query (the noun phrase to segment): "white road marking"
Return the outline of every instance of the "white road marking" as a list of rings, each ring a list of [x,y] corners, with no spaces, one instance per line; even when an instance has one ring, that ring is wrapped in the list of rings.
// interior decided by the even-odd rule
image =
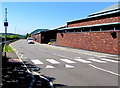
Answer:
[[[21,59],[23,56],[24,55],[21,55]]]
[[[44,63],[37,59],[35,60],[30,60],[35,64],[42,64]]]
[[[75,57],[80,59],[82,57]]]
[[[65,67],[66,68],[74,68],[74,66],[66,64]]]
[[[99,57],[109,57],[107,56],[96,56]]]
[[[46,68],[56,68],[50,65],[47,65]]]
[[[89,60],[100,63],[105,63],[107,62],[96,59],[89,59]]]
[[[91,62],[86,60],[80,59],[74,59],[77,61],[84,63],[91,63]]]
[[[109,73],[113,74],[117,76],[120,76],[120,74],[112,72],[113,71],[106,70],[104,69],[91,64],[89,64],[90,66],[99,70]]]
[[[118,63],[119,61],[112,60],[108,59],[102,58],[102,60],[109,61],[109,62]]]
[[[117,57],[116,59],[120,59],[120,58]]]
[[[15,52],[18,53],[18,51]]]
[[[67,63],[77,63],[68,59],[59,59]]]
[[[47,61],[53,64],[59,64],[59,62],[53,59],[46,59]]]

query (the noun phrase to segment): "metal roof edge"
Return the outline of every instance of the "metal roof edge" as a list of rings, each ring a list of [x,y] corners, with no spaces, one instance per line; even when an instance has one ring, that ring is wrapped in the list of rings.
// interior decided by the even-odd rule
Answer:
[[[100,14],[92,16],[89,17],[96,17],[106,15],[116,13],[118,13],[120,10],[111,12],[108,13]]]
[[[37,34],[43,32],[49,31],[49,29],[40,29],[43,31],[39,31],[31,34],[34,34],[32,35]],[[36,28],[35,32],[37,30]]]
[[[48,30],[56,30],[62,27],[68,26],[65,24],[57,27],[55,27]]]
[[[111,12],[99,15],[91,16],[89,16],[85,18],[75,20],[67,21],[67,23],[69,23],[79,21],[92,18],[102,16],[111,14],[118,13],[120,10],[112,12]]]

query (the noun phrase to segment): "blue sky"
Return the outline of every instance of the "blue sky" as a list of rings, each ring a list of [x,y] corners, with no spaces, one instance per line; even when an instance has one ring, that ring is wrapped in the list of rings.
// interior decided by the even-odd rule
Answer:
[[[16,31],[16,33],[22,34],[24,34],[29,33],[36,29],[49,29],[62,25],[66,24],[67,21],[79,19],[86,17],[90,14],[101,10],[116,3],[117,2],[3,2],[2,5],[2,20],[0,24],[1,25],[3,25],[4,20],[4,16],[5,14],[4,9],[7,8],[8,10],[8,20],[9,24],[8,28],[8,32],[13,33],[15,33],[15,29]],[[4,32],[4,26],[3,26],[0,28],[0,32]]]

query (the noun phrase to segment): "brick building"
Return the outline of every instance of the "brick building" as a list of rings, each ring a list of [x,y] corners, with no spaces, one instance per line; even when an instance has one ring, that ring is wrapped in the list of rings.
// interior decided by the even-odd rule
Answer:
[[[34,40],[39,43],[49,43],[51,40],[54,41],[52,40],[56,41],[58,31],[58,29],[60,33],[61,30],[59,29],[66,28],[66,25],[62,25],[62,26],[57,27],[49,29],[50,30],[46,29],[38,29],[32,32],[31,33]]]
[[[120,3],[116,4],[115,4],[98,12],[92,14],[85,18],[71,21],[67,22],[67,28],[64,28],[62,32],[57,34],[57,40],[56,45],[69,47],[82,49],[96,51],[115,54],[120,54],[119,49],[120,51],[120,30],[119,26],[120,22],[120,11],[119,13],[120,8],[118,7],[120,4]]]
[[[56,39],[56,43],[53,44],[56,45],[70,47],[75,48],[88,50],[102,52],[114,54],[120,54],[120,30],[119,26],[120,22],[119,17],[120,19],[120,8],[118,7],[120,4],[120,3],[118,3],[113,5],[98,12],[88,15],[88,17],[81,19],[70,21],[67,22],[67,25],[58,27],[48,31],[35,34],[33,35],[41,39],[43,38],[44,42],[40,41],[37,42],[42,43],[46,43],[50,41],[50,39]]]

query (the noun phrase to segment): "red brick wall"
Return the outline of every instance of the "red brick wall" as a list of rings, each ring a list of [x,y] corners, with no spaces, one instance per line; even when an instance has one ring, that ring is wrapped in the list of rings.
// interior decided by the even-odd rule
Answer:
[[[117,33],[117,38],[114,39],[110,34],[110,32],[89,32],[73,33],[63,33],[63,37],[62,38],[61,33],[58,33],[57,36],[57,40],[56,45],[65,46],[75,48],[84,49],[89,50],[102,52],[116,54],[120,54],[119,49],[120,51],[120,31],[115,32]],[[119,43],[118,41],[119,38]]]
[[[41,43],[41,34],[38,34],[38,38],[37,36],[38,39],[38,42]]]
[[[119,22],[120,16],[116,17],[113,17],[100,19],[99,20],[95,20],[83,22],[78,22],[68,23],[67,25],[68,27],[72,27],[85,26],[90,25],[101,24],[106,23]]]
[[[36,42],[42,43],[41,42],[41,34],[34,34],[36,35],[32,35],[32,36]]]

